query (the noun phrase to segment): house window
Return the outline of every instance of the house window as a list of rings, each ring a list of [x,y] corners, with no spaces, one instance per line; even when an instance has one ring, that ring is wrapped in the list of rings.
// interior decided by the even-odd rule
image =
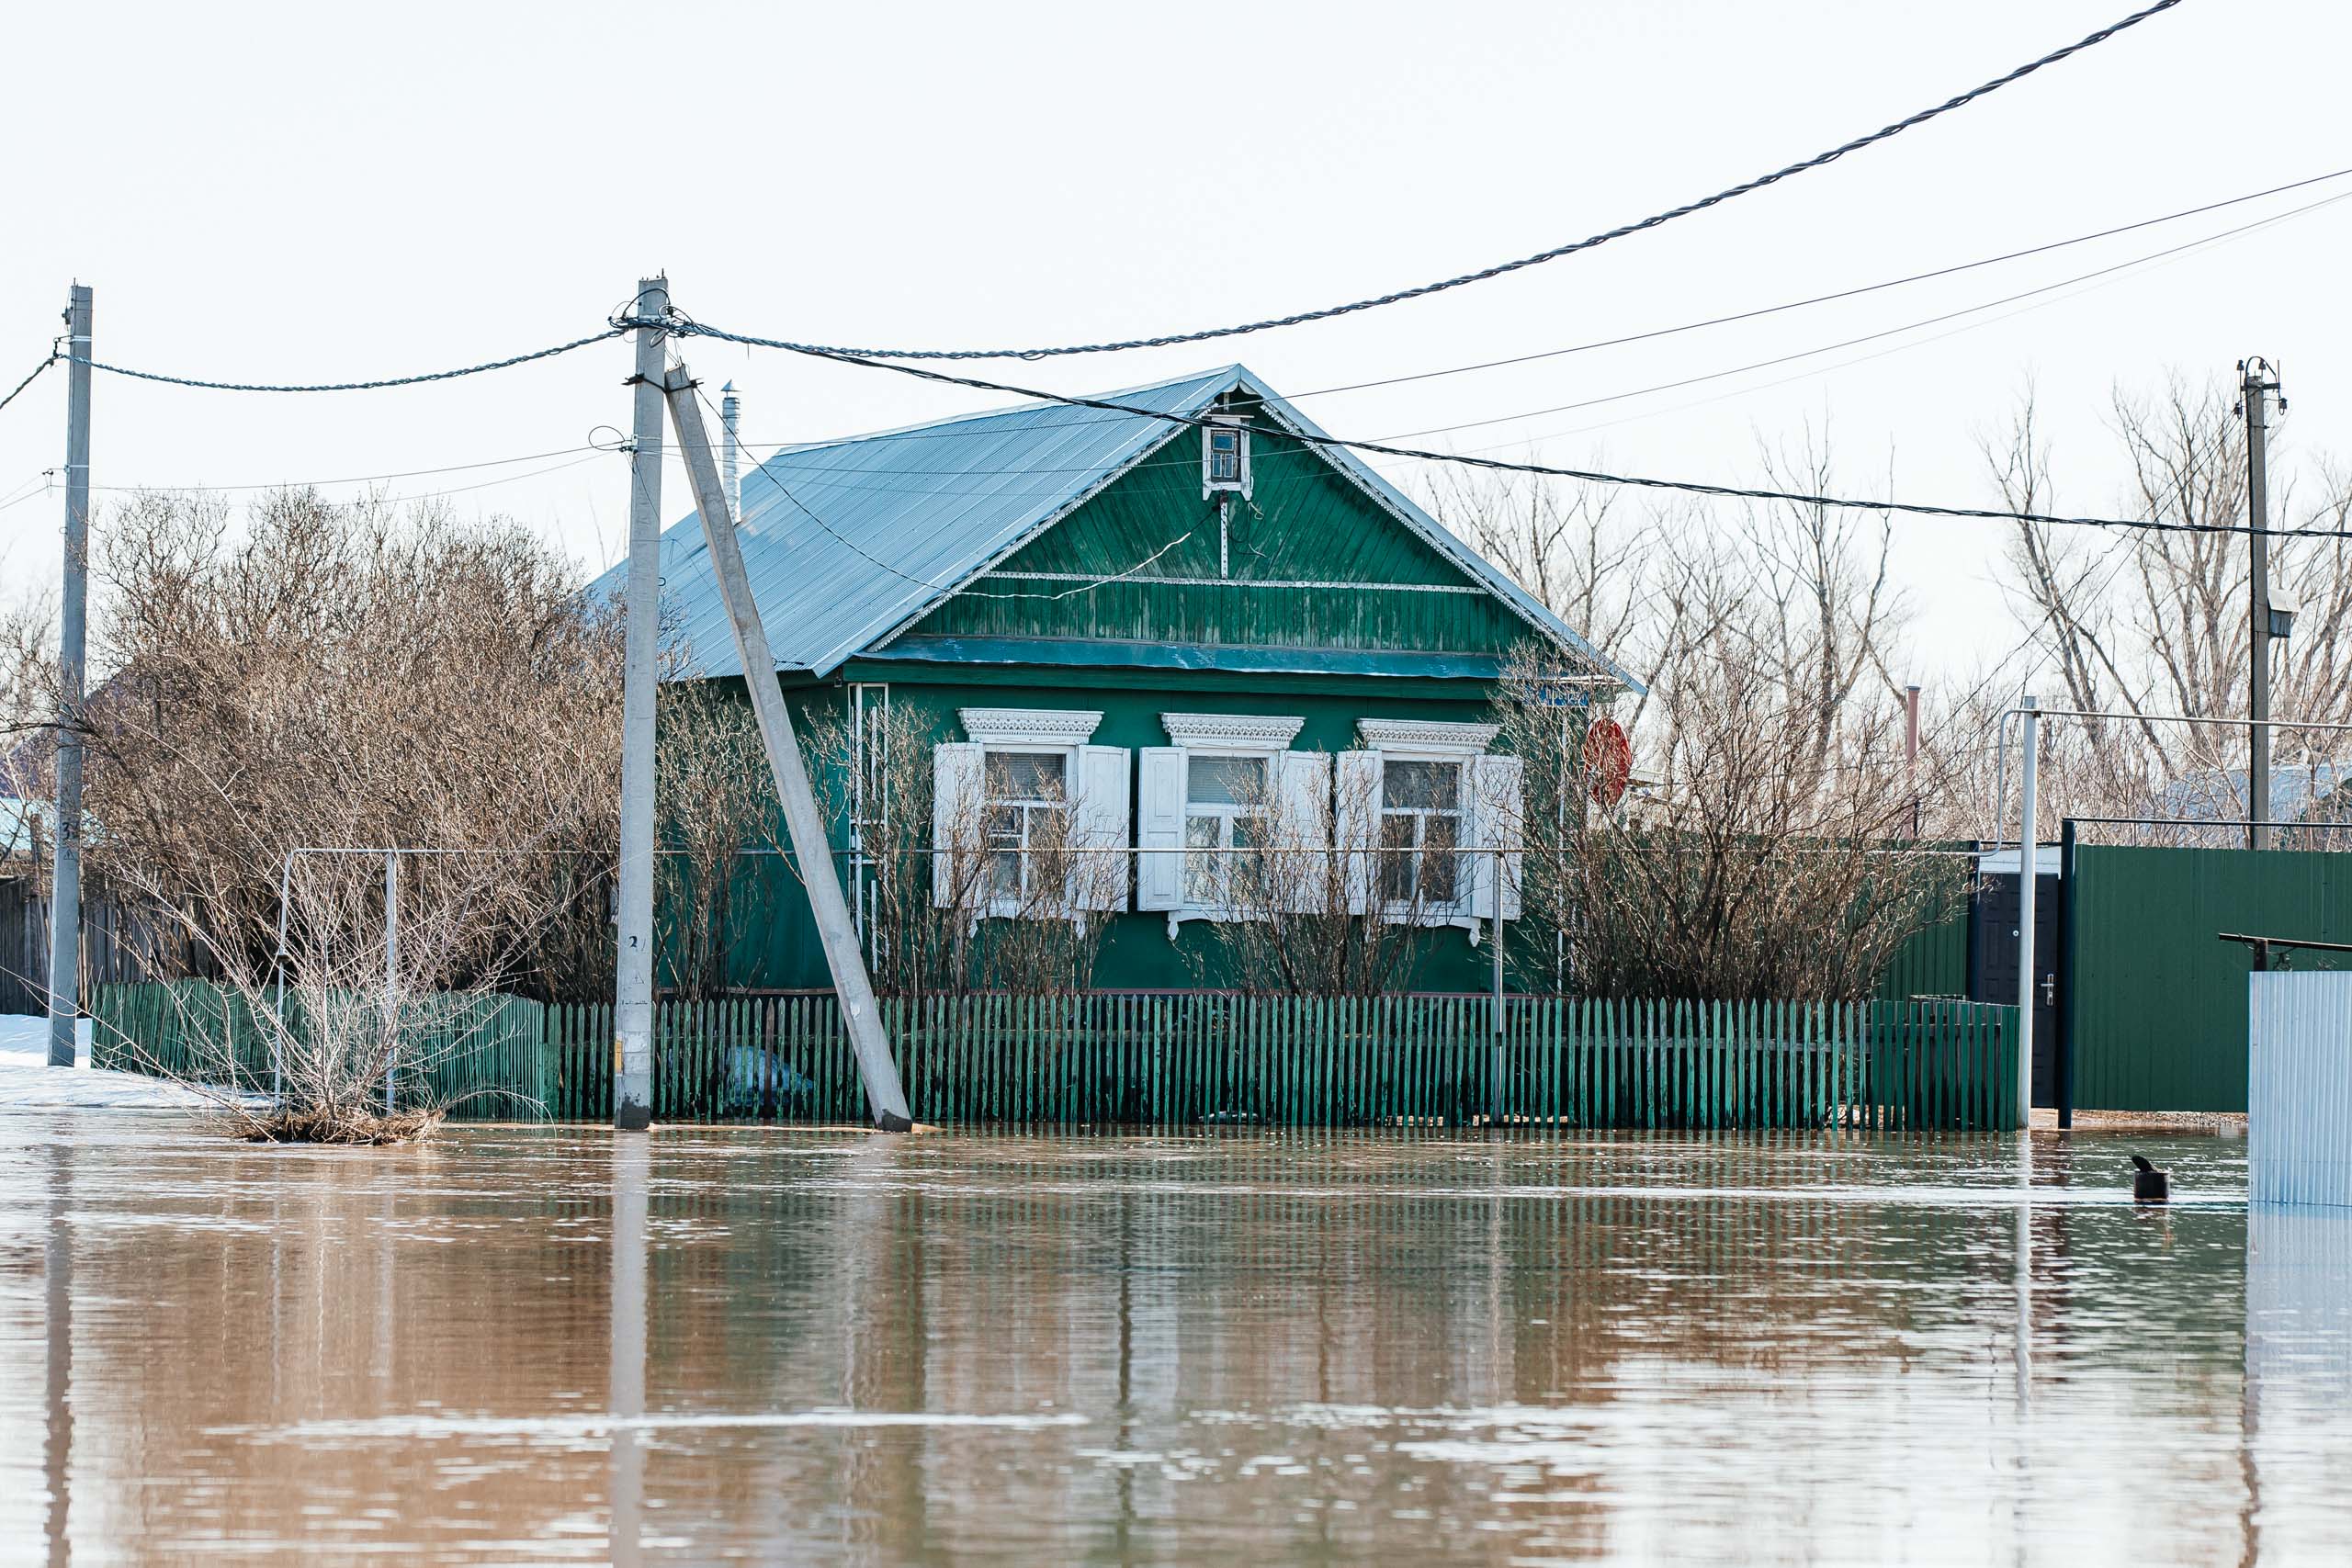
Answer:
[[[1237,423],[1213,423],[1204,429],[1203,444],[1203,478],[1204,497],[1213,497],[1220,492],[1238,493],[1246,497],[1250,491],[1250,449],[1249,431]]]
[[[1258,826],[1268,806],[1268,756],[1193,755],[1186,758],[1185,851],[1183,861],[1183,903],[1193,908],[1212,909],[1230,905],[1229,890],[1238,878],[1248,888],[1258,867],[1250,852],[1260,848]]]
[[[1079,918],[1125,908],[1129,880],[1129,751],[1091,742],[1103,715],[1098,711],[967,707],[956,710],[969,740],[943,742],[933,747],[933,899],[935,906],[970,908],[977,918],[1068,914]]]
[[[1379,829],[1381,897],[1386,903],[1427,908],[1456,903],[1461,884],[1458,850],[1462,842],[1463,764],[1452,761],[1398,760],[1386,762],[1382,773]]]
[[[1057,856],[1068,846],[1069,802],[1067,752],[989,750],[985,753],[984,832],[988,861],[988,892],[991,900],[1021,902],[1039,897],[1040,862]]]

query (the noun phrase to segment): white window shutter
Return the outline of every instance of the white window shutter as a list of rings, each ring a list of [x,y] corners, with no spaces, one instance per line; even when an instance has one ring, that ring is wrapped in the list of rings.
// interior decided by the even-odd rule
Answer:
[[[986,879],[978,836],[985,795],[985,751],[981,744],[948,741],[934,748],[933,902],[936,908],[955,907],[960,886],[964,904],[975,903]]]
[[[1186,751],[1181,747],[1149,747],[1137,751],[1137,846],[1140,852],[1136,871],[1136,908],[1146,911],[1173,911],[1182,908],[1183,820],[1187,784]]]
[[[1360,750],[1340,751],[1335,758],[1335,829],[1351,913],[1363,915],[1371,909],[1374,882],[1374,864],[1382,778],[1382,756],[1377,750]]]
[[[1465,841],[1484,851],[1471,868],[1472,916],[1487,919],[1497,919],[1496,856],[1491,852],[1497,846],[1516,846],[1522,842],[1523,765],[1518,757],[1482,754],[1472,762],[1472,815]],[[1521,854],[1515,849],[1502,857],[1499,919],[1509,920],[1521,918]]]
[[[1320,751],[1283,751],[1273,756],[1272,796],[1277,817],[1278,851],[1293,852],[1297,863],[1287,879],[1290,908],[1311,913],[1332,908],[1329,880],[1343,874],[1330,855],[1332,758]]]
[[[1128,895],[1128,857],[1125,852],[1130,845],[1129,750],[1119,747],[1087,745],[1077,748],[1079,790],[1073,805],[1071,843],[1080,851],[1072,868],[1074,908],[1111,911],[1125,909]]]

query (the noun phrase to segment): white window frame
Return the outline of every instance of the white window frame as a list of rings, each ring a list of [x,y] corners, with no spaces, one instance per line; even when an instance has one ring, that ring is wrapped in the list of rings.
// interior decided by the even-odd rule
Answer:
[[[1363,744],[1381,756],[1382,797],[1371,806],[1367,826],[1374,855],[1370,897],[1385,919],[1415,919],[1425,925],[1461,925],[1471,931],[1475,942],[1480,922],[1474,914],[1476,870],[1468,859],[1480,846],[1468,840],[1478,836],[1476,808],[1476,761],[1486,754],[1499,730],[1498,725],[1446,721],[1363,718],[1356,727]],[[1383,895],[1382,825],[1386,817],[1386,769],[1389,762],[1427,761],[1454,764],[1458,769],[1456,819],[1457,840],[1454,897],[1442,903],[1385,900]]]
[[[1239,415],[1212,414],[1202,429],[1201,465],[1204,500],[1213,499],[1221,494],[1238,494],[1246,500],[1252,494],[1251,433],[1247,423]],[[1238,476],[1230,479],[1217,478],[1214,470],[1213,435],[1229,431],[1235,434],[1238,457]]]
[[[1245,917],[1228,904],[1202,904],[1191,900],[1189,828],[1193,812],[1189,792],[1190,765],[1194,757],[1261,760],[1270,797],[1281,788],[1273,759],[1289,750],[1305,723],[1304,716],[1270,716],[1171,712],[1161,714],[1161,724],[1172,745],[1183,751],[1184,784],[1178,818],[1181,853],[1177,875],[1180,907],[1166,912],[1171,941],[1182,920],[1228,921]],[[1244,808],[1216,807],[1209,808],[1226,819],[1220,839],[1229,846],[1232,822]]]
[[[983,858],[980,894],[974,911],[981,918],[1011,918],[1035,905],[1025,896],[1004,897],[993,892],[993,852],[989,846],[986,816],[989,807],[988,759],[1001,753],[1056,755],[1062,759],[1065,796],[1060,807],[1067,833],[1075,831],[1076,797],[1080,789],[1080,748],[1089,742],[1103,717],[1101,710],[1021,709],[968,707],[957,711],[968,739],[983,748],[980,768],[981,812],[979,852]],[[1025,882],[1030,874],[1027,846],[1028,810],[1024,809],[1021,873]]]

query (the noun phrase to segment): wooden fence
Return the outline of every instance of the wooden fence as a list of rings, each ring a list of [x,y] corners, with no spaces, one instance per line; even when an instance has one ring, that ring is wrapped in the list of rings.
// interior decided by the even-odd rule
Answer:
[[[175,919],[94,881],[85,886],[80,966],[81,996],[91,998],[97,987],[112,984],[209,973],[212,968]],[[0,877],[0,1014],[40,1014],[48,1010],[50,900],[29,876]]]
[[[922,1120],[947,1125],[1136,1126],[1456,1126],[1490,1123],[1546,1128],[1757,1128],[1993,1129],[2015,1127],[2015,1009],[1957,1001],[1756,1004],[1517,998],[1506,1000],[1500,1034],[1486,998],[1442,996],[1330,999],[1195,993],[1172,995],[991,996],[884,1001],[885,1020],[911,1104]],[[665,1122],[858,1122],[866,1102],[835,1002],[829,995],[664,1003],[657,1012],[653,1116]],[[459,1118],[532,1116],[596,1123],[611,1117],[614,1040],[609,1005],[551,1006],[489,998],[415,1051],[435,1066],[401,1090],[452,1101]],[[187,1070],[188,1031],[245,1030],[239,1073],[258,1085],[269,1066],[248,1021],[217,1000],[191,1008],[185,996],[215,988],[184,985],[101,990],[98,1063]],[[120,1039],[159,1043],[133,1053]]]

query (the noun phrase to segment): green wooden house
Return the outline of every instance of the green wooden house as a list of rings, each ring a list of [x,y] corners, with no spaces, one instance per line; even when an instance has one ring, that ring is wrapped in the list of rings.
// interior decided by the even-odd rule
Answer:
[[[1438,868],[1413,894],[1413,919],[1435,928],[1428,985],[1477,985],[1480,933],[1516,916],[1515,870],[1504,857],[1468,852],[1501,841],[1517,789],[1516,760],[1494,755],[1489,700],[1506,656],[1531,637],[1550,650],[1570,706],[1607,701],[1631,679],[1375,471],[1342,449],[1301,441],[1323,433],[1244,367],[1234,366],[1110,395],[1138,413],[1036,404],[784,450],[743,477],[739,536],[782,682],[799,717],[918,713],[930,722],[936,802],[984,800],[987,870],[954,893],[977,921],[1001,914],[1023,873],[1024,844],[1045,825],[1118,866],[1070,895],[1069,919],[1109,920],[1094,979],[1102,987],[1176,987],[1198,982],[1203,924],[1221,918],[1205,867],[1248,829],[1235,803],[1250,794],[1322,811],[1336,840],[1464,851],[1412,861]],[[739,899],[727,979],[744,988],[823,987],[828,976],[798,887],[771,860],[754,896]],[[741,680],[696,516],[663,535],[664,607],[698,680]],[[862,845],[855,809],[837,824],[835,850],[855,889]],[[1349,893],[1365,911],[1387,908],[1401,890],[1374,875]]]

